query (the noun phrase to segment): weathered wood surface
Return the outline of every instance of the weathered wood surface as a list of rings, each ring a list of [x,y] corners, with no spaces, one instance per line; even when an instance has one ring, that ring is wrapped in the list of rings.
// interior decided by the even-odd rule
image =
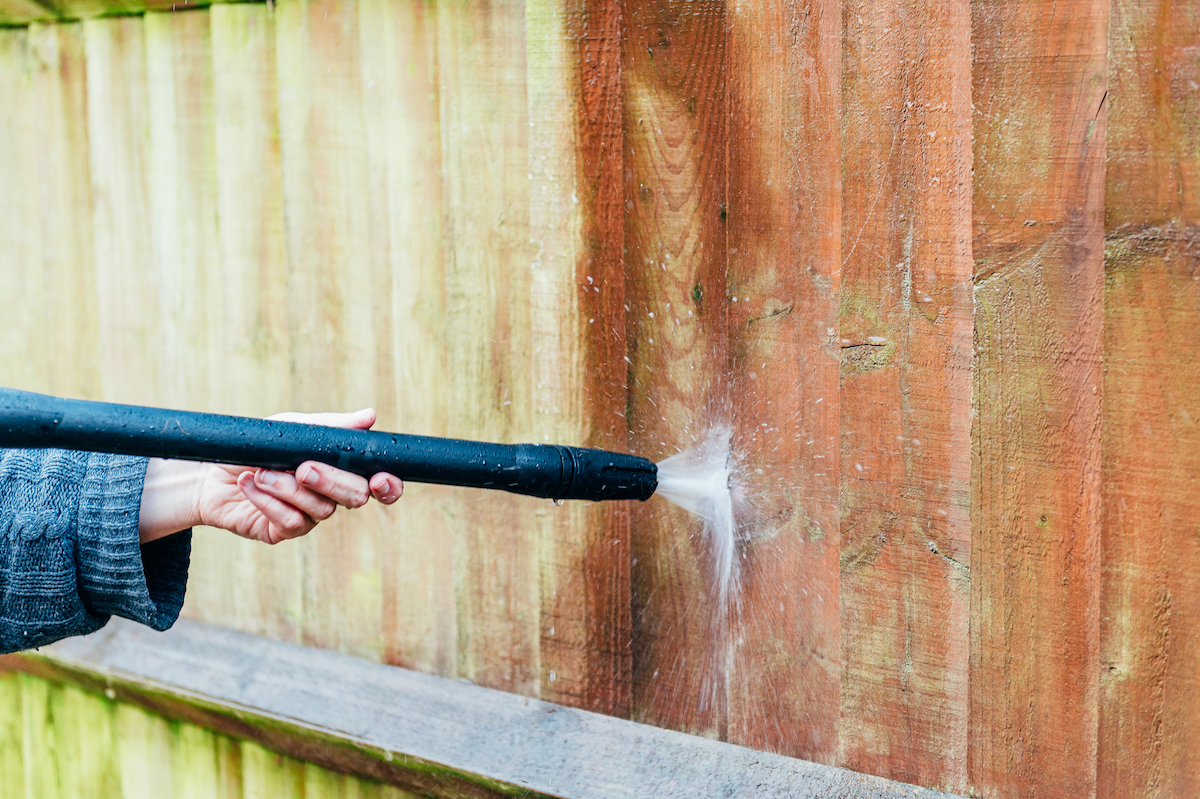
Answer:
[[[382,427],[421,433],[597,445],[662,458],[728,424],[751,502],[739,517],[736,590],[723,608],[700,525],[667,503],[569,507],[482,492],[412,485],[400,505],[346,513],[307,540],[271,549],[200,530],[186,613],[190,618],[854,769],[981,796],[1190,796],[1199,780],[1197,691],[1196,402],[1197,147],[1200,46],[1195,0],[1067,3],[917,2],[559,0],[283,0],[0,30],[0,291],[0,383],[52,393],[247,414],[375,405]],[[87,17],[116,6],[57,6]]]
[[[1097,695],[1099,676],[1101,385],[1107,1],[1085,0],[1065,5],[977,1],[972,8],[974,140],[975,359],[971,536],[971,654],[968,771],[972,786],[983,796],[1094,796],[1097,770]]]
[[[35,656],[4,656],[2,666],[71,683],[187,721],[196,721],[337,767],[354,761],[380,779],[433,796],[554,796],[605,799],[613,797],[727,795],[893,799],[951,799],[948,795],[832,767],[787,758],[488,689],[186,621],[164,635],[129,622],[117,621],[96,635],[59,643]],[[23,691],[84,698],[79,688],[61,688],[20,675]],[[80,701],[87,711],[103,719],[112,710],[108,703]],[[212,733],[170,725],[187,735],[210,739],[188,749],[211,746]],[[71,729],[50,727],[46,733],[73,737]],[[0,670],[0,685],[15,678]],[[112,748],[101,745],[95,754],[108,755]],[[0,702],[9,701],[10,692],[0,689]],[[168,724],[150,715],[150,724]]]
[[[1200,464],[1200,367],[1194,344],[1200,332],[1200,16],[1194,3],[1118,2],[1111,6],[1108,77],[1109,123],[1105,233],[1104,446],[1099,725],[1097,795],[1103,799],[1187,796],[1200,794],[1200,727],[1200,496],[1196,493]]]
[[[843,156],[842,283],[839,343],[841,350],[841,590],[843,657],[839,759],[855,768],[921,784],[966,790],[967,670],[969,633],[971,318],[970,47],[968,6],[955,2],[867,2],[846,5],[843,83]]]
[[[625,43],[622,54],[625,142],[627,356],[630,360],[628,414],[630,449],[655,460],[700,443],[712,424],[729,424],[727,305],[725,278],[727,109],[721,78],[725,73],[725,4],[708,0],[691,5],[630,0],[623,4]],[[727,720],[727,663],[730,639],[728,607],[721,607],[713,585],[714,556],[698,519],[660,500],[634,508],[632,538],[633,718],[678,729],[725,736]]]
[[[758,495],[752,512],[745,514],[739,592],[732,618],[734,637],[728,691],[728,739],[734,742],[826,763],[837,762],[841,646],[838,573],[839,353],[836,343],[840,297],[841,193],[840,89],[842,64],[841,5],[814,0],[807,2],[751,2],[730,4],[727,14],[726,95],[729,139],[727,191],[727,292],[740,301],[728,304],[730,388],[734,445],[742,460],[741,471]]]

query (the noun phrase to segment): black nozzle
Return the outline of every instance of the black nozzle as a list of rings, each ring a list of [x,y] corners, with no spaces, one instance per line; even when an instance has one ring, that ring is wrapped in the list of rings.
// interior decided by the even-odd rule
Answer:
[[[201,461],[292,471],[308,460],[323,462],[366,477],[385,471],[407,481],[493,489],[558,500],[648,499],[657,488],[657,467],[649,460],[631,455],[570,446],[527,444],[503,444],[328,427],[307,424],[57,398],[0,387],[0,448],[55,448]]]

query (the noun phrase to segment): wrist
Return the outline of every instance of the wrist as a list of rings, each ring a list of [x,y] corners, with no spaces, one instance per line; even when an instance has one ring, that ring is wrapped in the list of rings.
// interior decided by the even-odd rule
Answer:
[[[204,464],[187,461],[152,458],[148,462],[139,517],[139,540],[143,544],[189,528],[200,523],[199,504],[199,491],[202,480]]]

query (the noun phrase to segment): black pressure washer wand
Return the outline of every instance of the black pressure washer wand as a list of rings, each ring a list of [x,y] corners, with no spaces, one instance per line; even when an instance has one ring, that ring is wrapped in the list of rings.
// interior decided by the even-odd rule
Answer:
[[[578,447],[536,444],[502,444],[329,427],[290,422],[58,398],[0,387],[0,448],[55,448],[211,462],[294,472],[305,460],[319,461],[366,477],[388,471],[406,481],[495,489],[556,500],[648,499],[657,489],[657,467],[652,461],[632,455]]]

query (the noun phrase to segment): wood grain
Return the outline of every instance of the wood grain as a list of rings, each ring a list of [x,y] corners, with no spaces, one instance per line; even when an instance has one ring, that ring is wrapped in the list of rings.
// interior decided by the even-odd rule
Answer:
[[[1199,91],[1200,17],[1186,4],[1151,2],[1114,2],[1109,33],[1105,262],[1102,588],[1100,642],[1101,653],[1097,796],[1107,799],[1195,795],[1200,789],[1200,764],[1195,756],[1200,729],[1199,640],[1200,535],[1196,477],[1200,472],[1200,409],[1195,388],[1200,377],[1192,343],[1200,332],[1200,97]]]
[[[753,747],[827,763],[835,760],[838,736],[840,661],[838,489],[839,353],[836,342],[841,265],[841,165],[840,148],[841,7],[827,2],[766,2],[733,3],[729,8],[727,81],[728,123],[727,277],[729,293],[738,299],[729,306],[731,391],[735,449],[741,461],[739,478],[752,500],[740,517],[740,601],[732,623],[737,642],[730,667],[729,740]]]
[[[0,193],[0,243],[8,256],[0,260],[0,284],[13,296],[26,298],[27,302],[17,303],[8,311],[12,322],[0,326],[0,373],[7,385],[37,390],[47,383],[45,363],[30,357],[29,333],[41,327],[44,298],[42,285],[36,270],[28,267],[40,260],[40,227],[35,223],[40,209],[25,201],[25,197],[36,191],[37,181],[36,161],[21,156],[35,148],[33,125],[34,111],[31,81],[33,69],[28,31],[24,30],[1,30],[0,35],[0,90],[9,100],[0,112],[0,185],[18,188]]]
[[[530,159],[530,233],[533,243],[531,324],[534,343],[531,363],[537,440],[625,450],[625,355],[621,145],[619,1],[595,2],[540,2],[527,4],[527,95]],[[628,508],[622,503],[573,503],[563,508],[543,507],[533,514],[541,524],[541,629],[539,652],[542,697],[563,704],[627,716],[630,684],[629,548]]]
[[[141,17],[124,17],[84,22],[94,257],[99,327],[98,359],[100,363],[102,400],[151,405],[161,405],[159,288],[153,262],[149,183],[150,173],[148,102],[144,33]]]
[[[1100,561],[1100,434],[1106,66],[1108,3],[1086,1],[1060,5],[994,3],[984,0],[973,5],[975,342],[971,570],[971,717],[968,767],[971,783],[982,796],[1091,796],[1096,784]]]
[[[22,334],[28,340],[40,340],[40,346],[54,357],[43,359],[45,390],[57,395],[93,399],[99,396],[98,340],[99,334],[91,220],[86,71],[82,26],[77,25],[33,25],[28,29],[31,72],[27,86],[33,112],[27,128],[38,144],[20,155],[36,169],[36,185],[19,200],[35,216],[30,221],[38,234],[39,246],[24,267],[42,286],[41,325]]]
[[[357,4],[336,0],[291,0],[279,4],[275,10],[280,142],[287,265],[287,306],[291,403],[294,410],[338,409],[348,411],[371,406],[379,387],[392,384],[379,351],[389,347],[390,286],[380,283],[379,262],[371,253],[368,164],[364,134],[361,50]],[[303,641],[380,661],[385,653],[379,538],[382,518],[378,508],[340,513],[323,526],[322,534],[296,543],[303,549]]]
[[[841,331],[841,589],[843,661],[839,763],[904,781],[956,790],[966,790],[967,678],[969,621],[969,453],[971,378],[970,124],[969,21],[965,4],[948,2],[876,3],[850,3],[845,16]]]
[[[358,6],[364,90],[363,107],[370,188],[370,249],[378,271],[387,277],[376,288],[390,290],[390,337],[378,341],[378,353],[391,361],[381,373],[391,377],[388,385],[379,382],[375,405],[380,415],[379,427],[421,434],[447,435],[450,391],[446,356],[442,162],[437,47],[437,5],[421,1],[362,0]],[[407,485],[403,501],[389,509],[381,534],[383,618],[387,662],[445,676],[455,675],[457,635],[454,590],[454,538],[450,513],[453,491],[438,486]]]
[[[147,174],[153,272],[157,286],[159,382],[161,402],[168,407],[208,411],[223,410],[211,393],[213,383],[210,374],[223,372],[222,349],[211,344],[208,306],[219,294],[219,247],[211,36],[208,11],[190,13],[148,13],[142,17],[146,48],[148,151]]]
[[[711,427],[730,424],[727,380],[726,201],[725,3],[707,1],[687,5],[629,0],[623,10],[626,39],[623,50],[626,199],[625,256],[629,386],[628,417],[630,450],[655,461],[700,442]],[[650,724],[724,736],[727,728],[727,664],[730,646],[728,606],[721,607],[710,546],[697,519],[657,498],[633,510],[632,549],[633,632],[633,718]]]
[[[212,64],[212,100],[218,252],[209,266],[217,275],[204,299],[210,346],[220,353],[220,365],[208,373],[214,411],[263,417],[290,408],[288,329],[274,22],[270,9],[260,5],[224,5],[204,13],[210,17]],[[194,574],[184,614],[291,642],[300,639],[302,614],[301,550],[297,547],[265,547],[213,530],[199,531],[193,543]]]
[[[446,250],[446,352],[449,383],[449,432],[454,436],[496,441],[535,439],[533,361],[537,354],[531,328],[532,264],[535,255],[530,228],[531,165],[525,43],[525,5],[508,0],[477,0],[438,8],[438,73],[441,86]],[[539,553],[542,532],[534,514],[547,507],[536,500],[481,491],[457,491],[454,496],[457,674],[476,683],[536,696],[542,679],[537,653],[541,626]]]

